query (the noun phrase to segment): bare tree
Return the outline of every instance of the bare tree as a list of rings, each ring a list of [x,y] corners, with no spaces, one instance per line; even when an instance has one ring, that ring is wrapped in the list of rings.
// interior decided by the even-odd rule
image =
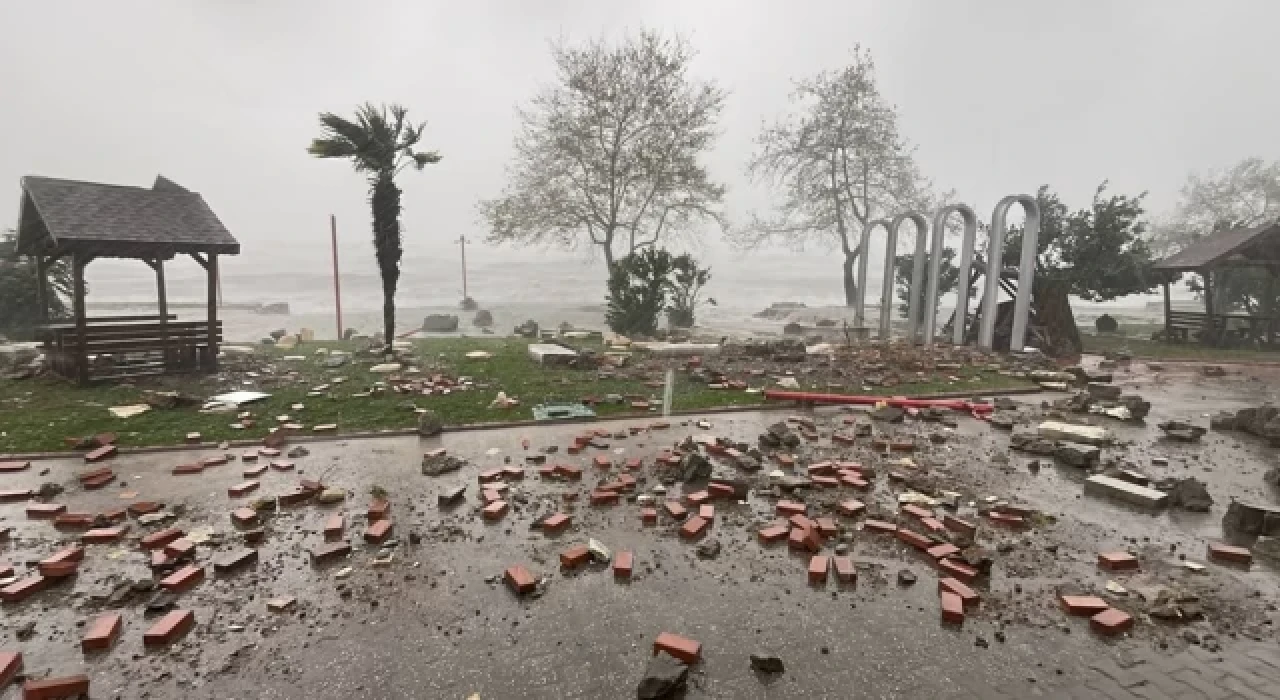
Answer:
[[[1205,175],[1191,174],[1182,188],[1180,201],[1173,212],[1156,223],[1151,232],[1152,249],[1160,256],[1168,255],[1217,230],[1249,227],[1280,219],[1280,162],[1267,163],[1259,158],[1248,158],[1227,169],[1211,171]]]
[[[752,248],[768,244],[783,244],[799,250],[809,243],[821,243],[842,250],[846,304],[853,305],[857,297],[854,270],[861,233],[872,221],[913,209],[924,211],[932,205],[931,183],[921,175],[914,159],[914,150],[899,133],[896,108],[886,103],[876,87],[873,61],[869,52],[855,45],[851,63],[842,69],[824,72],[807,80],[797,81],[791,99],[793,112],[764,128],[756,140],[757,149],[748,163],[748,172],[755,181],[765,181],[780,191],[782,201],[775,215],[763,217],[753,212],[749,225],[729,235],[739,247]]]
[[[480,203],[480,211],[490,229],[489,241],[574,248],[584,243],[599,248],[610,267],[619,248],[624,256],[672,237],[694,233],[699,225],[710,221],[724,227],[721,209],[724,187],[712,181],[699,159],[711,149],[726,94],[712,82],[695,80],[688,73],[694,52],[683,38],[667,39],[654,32],[644,32],[613,45],[598,39],[579,47],[552,45],[558,80],[518,111],[520,129],[515,140],[515,159],[508,169],[509,183],[500,197]]]

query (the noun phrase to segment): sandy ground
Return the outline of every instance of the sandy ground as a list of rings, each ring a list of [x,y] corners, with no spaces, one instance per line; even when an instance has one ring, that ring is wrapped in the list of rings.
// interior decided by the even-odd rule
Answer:
[[[925,436],[943,429],[936,424],[875,425],[877,430],[918,442],[916,460],[933,477],[975,502],[990,494],[1035,508],[1055,520],[1024,533],[981,523],[978,542],[996,553],[992,579],[978,588],[984,602],[960,628],[940,625],[934,571],[924,556],[891,539],[856,530],[858,520],[840,519],[860,568],[857,587],[806,585],[807,558],[756,543],[755,528],[773,519],[773,500],[759,487],[745,504],[720,502],[708,537],[724,545],[717,559],[699,559],[665,516],[656,528],[641,526],[635,503],[601,508],[584,504],[590,486],[605,477],[590,470],[581,484],[541,481],[531,465],[528,478],[511,484],[512,511],[499,523],[487,525],[478,515],[477,473],[556,445],[551,462],[586,464],[592,453],[570,458],[562,450],[583,425],[459,432],[433,439],[389,438],[309,443],[294,472],[267,471],[260,494],[279,495],[293,489],[299,478],[320,479],[349,493],[344,505],[286,507],[268,521],[257,567],[229,576],[214,576],[210,562],[242,547],[227,514],[246,499],[228,499],[227,488],[243,480],[237,461],[194,476],[171,476],[171,467],[219,450],[122,456],[109,463],[121,478],[102,491],[82,491],[73,476],[86,467],[76,459],[39,462],[29,471],[1,477],[5,488],[34,488],[47,480],[62,484],[70,511],[98,512],[148,498],[183,510],[173,525],[216,538],[197,550],[210,578],[176,602],[196,612],[197,626],[181,643],[163,651],[144,651],[146,592],[107,602],[113,590],[152,578],[137,545],[91,545],[78,577],[18,604],[4,604],[2,648],[24,651],[28,673],[90,673],[95,697],[204,698],[503,698],[632,698],[656,634],[667,630],[702,641],[705,659],[694,671],[688,698],[1025,698],[1071,688],[1097,674],[1091,667],[1110,658],[1171,653],[1186,645],[1181,629],[1140,617],[1134,634],[1123,640],[1102,640],[1057,608],[1052,592],[1066,582],[1099,591],[1109,578],[1094,567],[1097,552],[1128,547],[1142,554],[1143,573],[1111,577],[1129,587],[1178,584],[1200,592],[1209,620],[1192,625],[1199,635],[1214,635],[1226,654],[1245,637],[1269,641],[1279,591],[1273,569],[1262,563],[1245,572],[1210,564],[1206,575],[1180,569],[1179,554],[1200,562],[1230,497],[1274,503],[1261,478],[1277,452],[1248,437],[1212,433],[1197,447],[1161,441],[1155,424],[1171,416],[1206,424],[1205,414],[1272,399],[1280,374],[1244,369],[1220,379],[1200,378],[1191,367],[1156,374],[1138,366],[1116,379],[1156,405],[1145,427],[1107,422],[1125,442],[1107,454],[1126,457],[1154,477],[1194,475],[1207,481],[1216,503],[1210,514],[1167,512],[1155,515],[1080,495],[1083,473],[1064,466],[1027,469],[1028,458],[1007,451],[1008,435],[965,417],[945,444],[931,445]],[[889,515],[902,488],[885,478],[886,460],[864,445],[842,449],[825,438],[802,448],[808,458],[847,457],[878,468],[873,492],[813,493],[805,498],[817,510],[854,495]],[[14,530],[2,556],[24,570],[74,537],[24,517],[19,503],[0,505],[0,519]],[[636,554],[636,575],[624,585],[598,566],[562,575],[557,553],[590,537]],[[374,484],[389,490],[398,548],[390,567],[372,566],[376,548],[361,541],[364,511]],[[611,458],[646,457],[647,487],[659,479],[651,458],[687,435],[709,432],[682,424],[610,442]],[[112,652],[85,658],[79,651],[80,624],[109,608],[125,615],[125,632]],[[321,543],[321,523],[332,513],[344,513],[355,552],[347,561],[313,568],[306,553]],[[763,427],[789,414],[759,412],[716,416],[710,433],[753,443]],[[518,600],[497,580],[506,567],[518,563],[549,578],[543,596]],[[441,478],[419,474],[421,453],[438,446],[472,463]],[[787,662],[787,673],[770,679],[751,672],[746,655],[771,648]],[[531,521],[558,508],[574,516],[573,528],[554,538],[530,530]],[[463,506],[439,509],[435,496],[459,484],[469,487]],[[286,615],[266,612],[265,599],[296,595],[299,607]],[[814,415],[825,437],[846,413],[823,408]],[[903,567],[918,574],[918,584],[899,588],[893,577]],[[614,432],[635,422],[591,424]],[[17,630],[34,622],[33,636],[19,641]],[[1168,457],[1169,467],[1151,467],[1154,456]],[[1048,395],[1020,399],[1031,409]],[[1112,603],[1136,610],[1133,600],[1121,598]],[[966,504],[961,517],[980,520]]]

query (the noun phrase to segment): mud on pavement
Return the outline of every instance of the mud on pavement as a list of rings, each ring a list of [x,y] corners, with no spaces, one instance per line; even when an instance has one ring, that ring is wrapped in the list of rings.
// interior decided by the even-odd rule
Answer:
[[[1048,417],[1087,421],[1114,433],[1092,471],[1010,449],[1010,432],[964,415],[902,415],[835,409],[769,411],[674,421],[624,421],[445,434],[429,440],[393,438],[306,444],[305,453],[244,457],[253,450],[186,452],[42,462],[1,476],[4,490],[30,490],[103,528],[127,525],[119,540],[86,545],[76,571],[3,608],[4,651],[21,652],[28,679],[88,675],[94,697],[573,698],[632,697],[664,632],[700,643],[699,659],[688,671],[686,697],[977,697],[1034,697],[1094,681],[1100,664],[1177,653],[1188,647],[1223,655],[1248,639],[1274,643],[1276,579],[1267,561],[1234,568],[1206,559],[1207,543],[1221,541],[1220,520],[1232,498],[1272,503],[1263,475],[1276,453],[1254,436],[1212,431],[1193,443],[1171,441],[1155,426],[1172,419],[1207,425],[1207,415],[1267,401],[1274,378],[1245,369],[1207,378],[1192,368],[1156,372],[1136,363],[1113,370],[1114,382],[1152,402],[1151,414],[1140,424],[1053,409],[1062,392],[1019,398],[1006,409],[1016,430],[1033,428]],[[1110,469],[1137,471],[1152,481],[1196,476],[1214,500],[1207,513],[1165,507],[1152,512],[1084,494],[1085,477]],[[86,533],[26,517],[24,500],[0,505],[14,577],[22,581]],[[1095,597],[1133,619],[1128,631],[1106,629],[1064,611],[1062,595]],[[972,569],[958,621],[946,622],[938,581]],[[82,653],[82,640],[102,614],[120,614],[121,629],[105,650]],[[148,647],[143,635],[174,610],[193,612],[192,628]],[[868,519],[922,534],[922,550],[954,542],[940,558],[913,547],[911,537],[872,532]],[[169,556],[142,549],[143,538],[174,527],[182,534]],[[534,592],[517,596],[503,579],[513,566],[523,566],[535,581]],[[1137,571],[1102,570],[1098,555],[1125,552],[1137,559]],[[829,559],[819,581],[813,556],[851,558],[856,584]],[[704,533],[680,535],[704,504],[712,507]],[[114,479],[90,489],[77,477],[106,467]],[[352,550],[318,563],[312,553],[345,541]],[[611,566],[624,551],[633,557],[630,577],[617,576]],[[563,530],[537,527],[556,512],[570,517]],[[771,545],[759,533],[780,526],[787,536]],[[180,475],[173,468],[208,458],[208,466]],[[595,539],[595,552],[561,558]],[[690,514],[672,518],[667,502],[680,503]],[[128,505],[159,503],[149,515]],[[257,559],[228,566],[250,549]],[[503,503],[485,517],[486,498]],[[941,569],[942,557],[962,567]]]

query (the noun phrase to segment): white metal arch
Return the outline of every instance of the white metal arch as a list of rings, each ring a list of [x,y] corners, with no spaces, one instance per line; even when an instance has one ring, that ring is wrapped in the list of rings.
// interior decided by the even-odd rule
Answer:
[[[955,345],[963,344],[965,335],[968,303],[968,284],[977,230],[977,218],[972,209],[962,202],[943,207],[936,212],[933,219],[930,266],[927,286],[924,334],[924,345],[930,345],[934,342],[941,263],[941,252],[944,248],[945,226],[949,216],[957,212],[961,214],[964,224],[959,270],[959,284],[953,328],[952,341]]]
[[[928,240],[929,227],[927,219],[919,212],[906,212],[895,217],[890,224],[886,247],[886,256],[882,286],[880,322],[880,339],[885,340],[889,339],[894,280],[894,267],[897,241],[900,227],[905,220],[910,220],[916,225],[916,235],[913,270],[908,292],[908,342],[915,343],[919,332],[919,293],[925,271],[924,262],[924,254]]]
[[[856,296],[855,325],[859,328],[863,328],[865,321],[865,312],[866,284],[868,269],[869,243],[871,232],[878,227],[883,227],[887,236],[890,230],[890,222],[886,219],[878,219],[869,223],[864,227],[859,244],[859,257],[857,275],[858,285]]]
[[[987,271],[978,344],[981,349],[989,350],[993,347],[1000,274],[1002,270],[1003,245],[1007,234],[1006,216],[1009,209],[1014,203],[1021,204],[1026,216],[1025,220],[1018,283],[1010,341],[1010,352],[1020,352],[1024,347],[1035,269],[1037,246],[1040,229],[1040,214],[1036,199],[1029,195],[1021,194],[1004,197],[996,206],[992,214]]]

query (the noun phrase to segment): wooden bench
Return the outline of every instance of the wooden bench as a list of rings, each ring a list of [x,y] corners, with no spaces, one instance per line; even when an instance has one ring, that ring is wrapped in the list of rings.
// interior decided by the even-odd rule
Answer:
[[[38,336],[43,342],[53,369],[60,374],[83,381],[114,379],[216,368],[216,348],[222,341],[222,323],[216,322],[211,347],[208,321],[172,321],[155,316],[108,317],[87,319],[82,344],[80,334],[74,323],[49,324],[38,329]]]
[[[1167,340],[1173,342],[1187,342],[1193,339],[1207,340],[1211,342],[1215,342],[1222,337],[1226,329],[1226,319],[1216,314],[1213,318],[1213,328],[1209,327],[1209,316],[1203,312],[1169,311],[1166,318],[1166,330]]]

